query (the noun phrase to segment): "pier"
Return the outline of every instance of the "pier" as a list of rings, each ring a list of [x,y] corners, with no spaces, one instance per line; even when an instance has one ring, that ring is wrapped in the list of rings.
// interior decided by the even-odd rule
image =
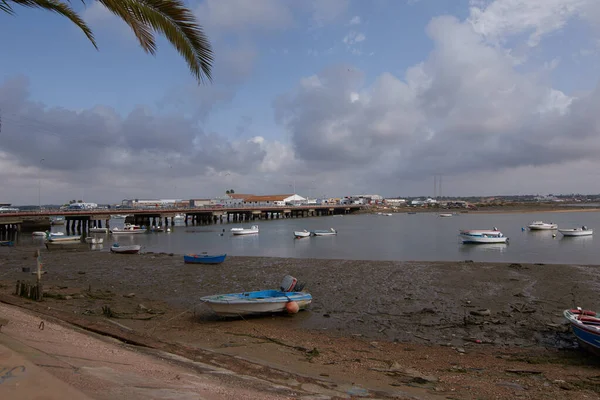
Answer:
[[[350,214],[360,209],[361,205],[304,205],[302,206],[277,206],[231,207],[173,208],[139,209],[102,209],[70,211],[49,210],[26,212],[13,212],[0,214],[0,240],[4,239],[8,240],[13,237],[19,232],[30,232],[36,230],[45,230],[50,228],[50,217],[63,215],[67,232],[85,233],[92,227],[103,227],[110,228],[111,215],[120,214],[127,214],[125,222],[148,226],[175,226],[175,216],[179,214],[184,215],[184,223],[195,225],[248,222],[260,220],[287,218],[300,218]]]

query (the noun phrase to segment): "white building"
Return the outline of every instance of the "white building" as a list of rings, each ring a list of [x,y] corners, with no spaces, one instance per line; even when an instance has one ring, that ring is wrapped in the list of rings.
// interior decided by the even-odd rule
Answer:
[[[405,199],[399,199],[391,198],[393,199],[387,198],[389,199],[385,199],[385,202],[390,205],[403,205],[407,203],[407,200]]]
[[[283,194],[281,195],[269,195],[253,196],[245,197],[243,203],[248,206],[275,206],[298,205],[307,205],[307,199],[303,197],[296,194]]]
[[[124,199],[121,204],[123,207],[134,208],[154,208],[173,207],[181,203],[183,201],[179,199]]]

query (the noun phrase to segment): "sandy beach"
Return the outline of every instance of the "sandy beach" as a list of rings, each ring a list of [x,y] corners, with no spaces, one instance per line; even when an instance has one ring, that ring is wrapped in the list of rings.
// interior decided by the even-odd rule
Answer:
[[[464,262],[400,262],[232,257],[219,266],[184,265],[181,255],[147,254],[128,256],[97,252],[71,250],[43,252],[45,300],[39,304],[13,296],[16,280],[33,280],[31,273],[22,272],[23,267],[35,268],[34,247],[0,248],[0,291],[2,300],[122,338],[155,346],[165,346],[172,352],[194,353],[205,362],[213,356],[216,363],[227,363],[230,368],[254,368],[256,375],[279,383],[306,380],[322,388],[343,388],[351,396],[359,387],[372,397],[416,396],[420,398],[556,398],[600,398],[597,361],[579,348],[562,317],[563,309],[576,306],[598,310],[598,266],[482,263]],[[314,299],[310,309],[297,315],[225,320],[216,318],[207,306],[198,301],[203,295],[275,288],[287,273],[303,281]],[[111,319],[102,314],[104,306],[111,308]]]

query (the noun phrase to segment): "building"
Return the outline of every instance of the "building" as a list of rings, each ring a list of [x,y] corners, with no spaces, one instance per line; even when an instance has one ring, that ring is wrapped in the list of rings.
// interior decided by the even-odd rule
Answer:
[[[408,202],[407,201],[406,199],[392,198],[388,198],[384,200],[386,201],[384,202],[390,205],[399,206],[404,205]]]
[[[95,203],[86,203],[80,202],[82,203],[76,202],[78,203],[73,203],[68,205],[65,210],[89,210],[98,208],[98,205]]]
[[[214,199],[218,201],[218,204],[222,205],[226,207],[239,207],[243,205],[244,201],[245,198],[250,197],[254,197],[254,195],[252,194],[237,194],[233,193],[235,194],[229,194],[224,197],[225,198]]]
[[[190,199],[189,202],[189,206],[192,207],[202,207],[207,206],[214,205],[213,200],[209,199]]]
[[[165,208],[170,207],[189,206],[189,201],[187,203],[180,199],[124,199],[121,204],[122,207],[133,208]]]
[[[346,197],[344,203],[347,204],[379,204],[383,202],[383,196],[374,194],[364,194],[362,195],[352,195]]]
[[[278,195],[272,195],[250,196],[243,198],[243,204],[249,206],[277,206],[296,205],[300,205],[307,204],[307,199],[303,197],[296,194],[282,194]]]

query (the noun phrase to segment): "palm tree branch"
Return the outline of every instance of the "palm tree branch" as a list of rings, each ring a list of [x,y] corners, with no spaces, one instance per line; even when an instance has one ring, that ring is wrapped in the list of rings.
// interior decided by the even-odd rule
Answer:
[[[24,7],[33,8],[38,8],[54,12],[62,16],[67,18],[80,28],[86,36],[92,43],[96,49],[98,48],[95,39],[91,30],[79,15],[67,4],[58,0],[9,0],[13,3]],[[10,14],[13,14],[13,10],[6,0],[2,0],[0,3],[0,10],[4,11]]]
[[[155,31],[163,34],[168,41],[172,44],[185,59],[189,68],[199,81],[212,80],[211,73],[213,58],[212,47],[192,12],[187,9],[181,0],[97,0],[117,15],[128,14],[129,18],[140,22],[146,29],[148,36],[144,34],[140,37],[134,28],[135,33],[144,49],[149,53],[154,54],[156,47],[153,36],[148,30],[149,26]],[[128,19],[124,18],[130,26]]]

